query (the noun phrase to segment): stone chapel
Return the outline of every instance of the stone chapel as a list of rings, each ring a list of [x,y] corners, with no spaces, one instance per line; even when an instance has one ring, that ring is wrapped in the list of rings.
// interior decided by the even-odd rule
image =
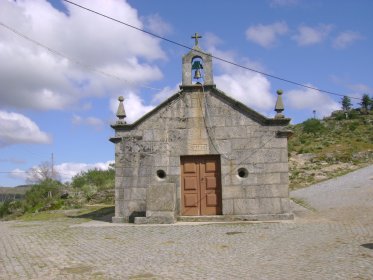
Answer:
[[[288,157],[287,140],[291,133],[286,127],[291,120],[282,114],[284,108],[281,97],[282,91],[277,91],[276,114],[274,118],[268,118],[227,95],[215,86],[213,79],[212,56],[199,48],[198,43],[199,35],[195,33],[195,45],[182,59],[182,83],[178,92],[132,124],[127,124],[125,120],[126,115],[123,102],[123,97],[119,97],[118,120],[112,126],[116,135],[109,140],[115,144],[115,215],[112,222],[159,223],[173,223],[178,220],[186,221],[275,220],[292,219],[289,197]]]

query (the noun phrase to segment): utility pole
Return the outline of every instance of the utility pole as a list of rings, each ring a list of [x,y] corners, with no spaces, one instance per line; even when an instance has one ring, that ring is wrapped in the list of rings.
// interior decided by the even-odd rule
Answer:
[[[53,180],[54,178],[54,155],[52,151],[51,158],[51,176]]]
[[[54,180],[54,155],[52,151],[51,156],[51,179]],[[52,192],[50,191],[48,191],[48,198],[51,198],[52,196]]]

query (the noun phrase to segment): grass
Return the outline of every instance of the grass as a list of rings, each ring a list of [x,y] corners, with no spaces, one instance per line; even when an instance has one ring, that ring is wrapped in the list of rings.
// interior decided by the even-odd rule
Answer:
[[[63,272],[65,272],[71,274],[85,274],[92,271],[93,269],[93,267],[85,265],[79,265],[81,266],[70,267],[66,267],[61,270]]]
[[[129,276],[128,280],[129,279],[133,280],[137,279],[135,280],[140,279],[153,279],[157,276],[151,273],[141,273],[143,274],[138,274]]]
[[[110,221],[112,216],[114,216],[114,206],[110,205],[98,205],[90,206],[92,205],[87,205],[80,209],[62,210],[43,211],[36,213],[27,213],[17,218],[17,220],[24,221],[48,221],[52,220],[75,219],[81,219],[82,222],[94,220],[106,221]]]
[[[62,211],[58,210],[54,211],[44,211],[37,213],[27,213],[17,218],[17,220],[24,221],[41,221],[54,220],[63,218],[67,218],[66,217]]]
[[[295,203],[307,209],[312,211],[316,211],[316,209],[315,209],[311,206],[310,205],[308,202],[303,199],[299,198],[291,197],[290,199]]]

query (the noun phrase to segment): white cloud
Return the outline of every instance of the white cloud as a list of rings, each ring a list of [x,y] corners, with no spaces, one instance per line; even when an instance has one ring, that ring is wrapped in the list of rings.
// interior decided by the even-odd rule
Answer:
[[[347,77],[340,77],[335,75],[331,75],[330,77],[332,82],[339,86],[341,86],[348,89],[349,95],[356,95],[353,97],[359,97],[359,98],[364,94],[373,94],[373,88],[369,85],[362,83],[354,83]]]
[[[8,158],[0,158],[0,162],[15,164],[23,164],[27,162],[23,159],[15,158],[16,157],[12,157]]]
[[[333,47],[338,49],[342,49],[347,47],[356,41],[363,39],[363,36],[358,33],[359,32],[349,31],[344,31],[346,32],[342,32],[334,39],[333,43]]]
[[[303,26],[298,27],[298,33],[292,37],[300,46],[305,46],[320,43],[327,38],[327,37],[333,28],[333,26],[331,25],[321,24],[319,25],[314,27],[302,25]]]
[[[277,37],[286,34],[288,31],[288,27],[286,23],[284,22],[277,22],[269,25],[265,25],[261,24],[249,27],[246,31],[246,38],[251,41],[256,43],[266,48],[271,47],[276,43]]]
[[[55,171],[63,182],[70,181],[72,177],[73,177],[81,172],[86,171],[93,169],[106,170],[108,169],[110,164],[114,163],[114,161],[108,161],[106,162],[100,162],[91,164],[83,163],[78,163],[70,162],[59,164],[54,166]],[[26,181],[34,178],[33,174],[17,168],[10,173],[10,177],[18,179],[22,179]],[[37,169],[37,166],[32,167]]]
[[[104,122],[100,119],[93,117],[87,117],[85,118],[77,115],[73,115],[72,122],[75,125],[86,125],[91,126],[98,130],[102,129]]]
[[[162,74],[159,68],[155,65],[155,61],[166,57],[160,45],[160,41],[150,36],[65,3],[68,13],[65,14],[55,9],[45,0],[22,0],[18,1],[0,1],[0,22],[63,54],[70,59],[53,54],[48,50],[18,36],[0,25],[0,82],[2,86],[0,90],[0,107],[32,108],[41,110],[62,109],[78,104],[80,100],[87,97],[108,94],[115,96],[124,89],[136,89],[139,85],[160,79]],[[144,28],[144,23],[140,19],[136,10],[124,1],[107,0],[103,6],[100,0],[83,0],[78,3],[118,19],[124,19],[130,24],[140,28]],[[147,24],[156,28],[162,26],[162,30],[167,30],[166,25],[158,15],[147,19]],[[119,78],[109,78],[97,73],[106,72]]]
[[[21,179],[26,181],[27,180],[29,175],[28,174],[28,173],[23,170],[22,170],[18,168],[15,169],[10,172],[9,177],[16,179]]]
[[[179,84],[174,87],[166,87],[156,94],[155,95],[152,100],[153,105],[154,104],[157,104],[162,102],[176,93],[180,91]]]
[[[110,164],[114,163],[114,161],[109,161],[105,162],[100,162],[91,164],[83,163],[72,163],[74,162],[63,163],[55,166],[55,169],[60,176],[62,181],[70,181],[72,177],[78,174],[83,171],[87,171],[91,169],[107,170],[108,169]]]
[[[229,61],[236,61],[239,55],[235,51],[231,50],[223,50],[217,47],[223,43],[222,39],[212,33],[207,33],[203,36],[207,51],[217,57],[221,57]],[[247,57],[242,57],[241,55],[239,64],[258,70],[263,72],[266,71],[265,67],[259,62],[253,60]],[[214,66],[213,64],[214,69],[217,68],[223,72],[228,72],[233,71],[239,69],[227,63],[220,60],[213,60]]]
[[[214,49],[219,45],[223,44],[223,43],[222,39],[218,37],[218,36],[213,33],[208,32],[204,34],[203,39],[203,43],[206,47],[209,50]]]
[[[144,105],[144,102],[139,96],[132,92],[130,92],[124,96],[124,102],[123,102],[126,114],[125,122],[129,123],[133,123],[134,122],[150,111],[156,107],[149,105]],[[119,103],[117,99],[111,99],[110,102],[110,108],[113,113],[116,114],[118,107]]]
[[[264,76],[257,73],[253,73],[248,71],[237,70],[232,73],[216,76],[215,80],[217,85],[221,89],[227,94],[239,101],[245,104],[251,108],[255,109],[265,114],[268,110],[273,110],[275,104],[275,100],[274,96],[270,91],[270,82]]]
[[[160,70],[156,67],[149,65],[140,64],[137,58],[134,57],[129,59],[123,64],[116,64],[114,61],[111,65],[104,66],[100,69],[105,73],[110,73],[110,76],[115,78],[119,81],[123,81],[122,86],[126,87],[135,88],[141,85],[144,81],[158,80],[163,76]]]
[[[47,144],[51,142],[51,137],[46,133],[40,130],[40,128],[31,120],[24,115],[12,112],[0,111],[0,147],[23,143],[28,143]]]
[[[284,7],[293,6],[297,5],[300,1],[301,0],[271,0],[270,2],[270,6],[273,7]]]
[[[310,112],[316,110],[318,116],[322,117],[329,116],[331,112],[340,109],[340,104],[335,101],[327,95],[318,91],[306,88],[308,89],[303,89],[291,90],[286,93],[283,96],[286,107],[288,107],[299,110],[306,110]],[[313,85],[308,84],[309,87]]]
[[[164,21],[159,15],[160,14],[155,14],[145,17],[144,18],[144,19],[146,30],[148,30],[154,33],[159,35],[164,36],[171,33],[172,32],[172,28],[171,25]]]
[[[270,115],[275,105],[275,94],[271,92],[271,85],[268,79],[264,75],[247,70],[241,69],[232,65],[218,61],[214,61],[215,69],[219,70],[220,74],[215,74],[214,81],[218,88],[235,99],[256,110],[265,115]],[[217,48],[216,44],[220,44],[221,40],[215,34],[207,34],[209,44],[208,49],[213,55],[224,58],[230,61],[236,61],[237,55],[232,51],[223,51]],[[240,63],[250,68],[265,72],[265,67],[258,62],[254,61],[246,57],[240,57]]]
[[[347,86],[354,91],[361,94],[373,94],[373,88],[365,84],[351,84]]]

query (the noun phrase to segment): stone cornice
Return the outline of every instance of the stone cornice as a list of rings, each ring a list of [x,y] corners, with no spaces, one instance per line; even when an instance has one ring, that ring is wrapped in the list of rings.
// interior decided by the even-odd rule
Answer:
[[[272,118],[268,118],[262,115],[249,107],[227,95],[222,91],[217,89],[215,85],[204,85],[197,84],[193,85],[181,85],[180,88],[181,90],[170,97],[155,108],[151,111],[144,115],[139,119],[135,122],[131,124],[120,123],[118,122],[110,126],[117,131],[129,131],[133,129],[170,103],[186,93],[201,91],[209,93],[224,102],[230,105],[234,109],[240,112],[250,118],[256,121],[262,125],[277,126],[284,126],[289,124],[291,119],[289,118],[282,118],[278,119]]]

